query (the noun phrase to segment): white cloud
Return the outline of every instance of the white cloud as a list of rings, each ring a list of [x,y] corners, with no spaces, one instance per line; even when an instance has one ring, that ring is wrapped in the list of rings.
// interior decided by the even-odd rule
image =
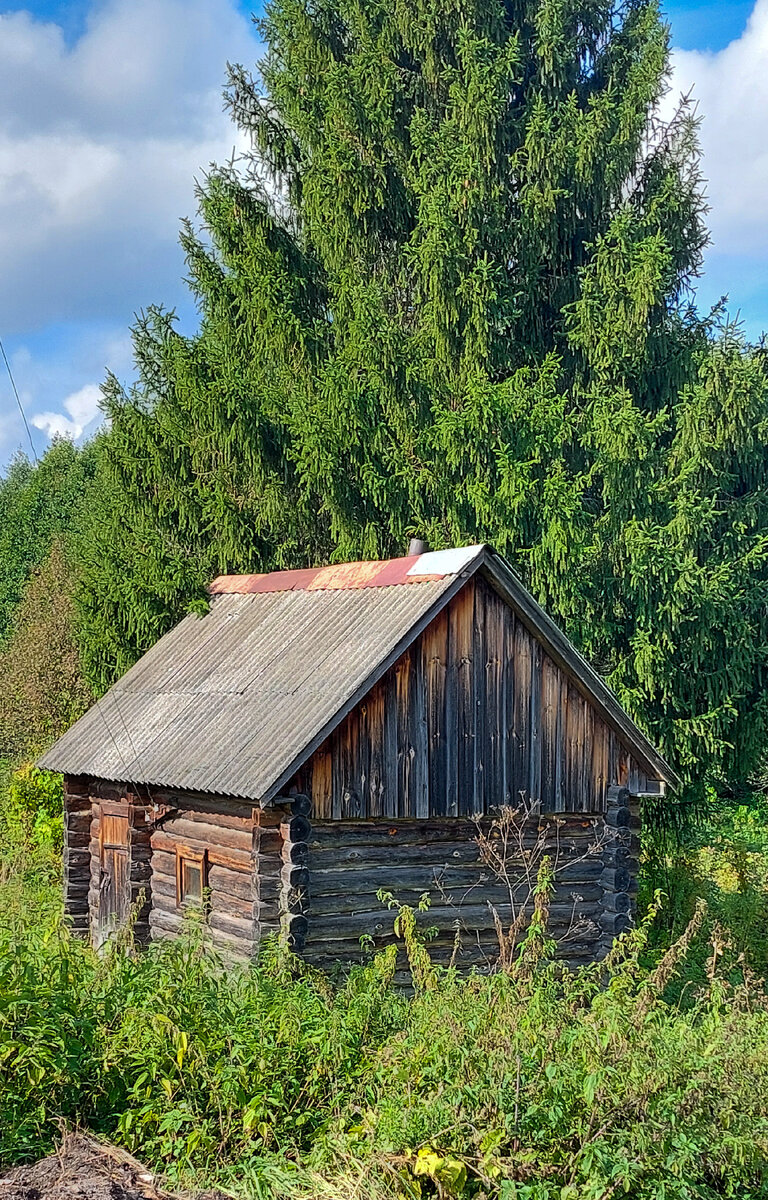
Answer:
[[[154,300],[175,300],[183,267],[177,244],[179,217],[194,213],[194,183],[213,161],[225,161],[237,145],[237,132],[222,110],[221,89],[228,60],[254,63],[259,50],[250,24],[230,0],[107,0],[93,5],[84,34],[69,47],[59,27],[21,12],[0,14],[0,333],[22,335],[48,322],[106,316],[121,318]]]
[[[85,385],[64,399],[63,404],[64,413],[46,412],[31,416],[31,423],[34,427],[47,433],[50,438],[57,435],[70,437],[75,440],[81,437],[86,431],[100,416],[101,389],[98,384],[91,383]]]
[[[743,35],[718,52],[686,51],[676,50],[673,54],[672,92],[667,102],[692,89],[702,120],[700,134],[703,153],[703,167],[711,209],[709,219],[714,251],[721,254],[768,257],[768,140],[765,135],[768,122],[768,0],[757,0]]]
[[[108,368],[123,378],[130,377],[132,365],[132,348],[127,326],[106,326],[85,322],[81,326],[43,331],[42,335],[20,345],[9,357],[23,406],[28,416],[33,444],[37,453],[41,453],[49,436],[60,433],[78,440],[94,431],[102,417],[97,407],[101,391],[95,381],[103,380]],[[30,455],[29,441],[4,368],[0,373],[0,475],[4,465],[18,449]]]
[[[192,312],[183,282],[184,264],[178,242],[180,217],[195,214],[194,184],[214,161],[223,162],[244,146],[223,108],[221,92],[228,60],[253,65],[261,52],[252,25],[233,0],[92,0],[82,34],[68,43],[60,26],[22,11],[0,13],[0,336],[5,342],[25,409],[33,415],[33,437],[40,452],[43,433],[63,432],[78,438],[92,427],[96,384],[108,366],[124,377],[131,367],[128,330],[136,311],[155,301]],[[0,468],[17,445],[28,449],[26,434],[6,378],[0,376]]]

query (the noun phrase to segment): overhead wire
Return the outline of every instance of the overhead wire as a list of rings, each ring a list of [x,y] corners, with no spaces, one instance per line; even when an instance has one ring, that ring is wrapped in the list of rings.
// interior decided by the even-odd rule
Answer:
[[[22,403],[5,349],[1,339],[0,340],[0,352],[4,361],[11,385],[26,431],[35,464],[39,463],[31,432]]]
[[[0,338],[0,350],[17,404],[28,438],[34,462],[39,465],[39,460],[35,447],[30,428],[22,402],[2,340]],[[118,743],[103,711],[102,703],[100,699],[96,701],[96,707],[121,762],[127,772],[128,766]],[[112,700],[118,717],[123,727],[133,756],[133,761],[137,763],[139,756],[127,724],[120,709],[116,696],[112,696]]]
[[[120,761],[127,774],[128,765],[124,757],[121,749],[104,714],[102,704],[102,699],[97,699],[95,706],[100,716],[120,760]],[[135,756],[135,748],[131,747],[134,749],[134,758]]]
[[[129,728],[118,703],[114,687],[108,692],[115,711],[125,733],[132,755],[131,764],[138,768],[140,756],[132,737]],[[126,773],[126,782],[134,782],[127,779],[129,765],[126,760],[103,710],[103,702],[106,697],[102,697],[96,701],[95,705]]]

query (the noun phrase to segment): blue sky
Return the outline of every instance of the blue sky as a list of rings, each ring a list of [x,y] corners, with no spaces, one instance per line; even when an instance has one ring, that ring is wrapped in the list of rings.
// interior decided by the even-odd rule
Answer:
[[[211,161],[222,161],[238,150],[237,134],[220,108],[225,61],[253,62],[260,52],[248,5],[238,0],[29,0],[28,4],[0,1],[0,331],[40,453],[54,431],[84,437],[98,424],[99,385],[108,367],[124,379],[131,379],[130,326],[136,311],[155,301],[177,309],[185,327],[194,328],[195,313],[183,283],[184,267],[177,240],[180,217],[195,213],[194,184]],[[704,173],[708,180],[712,240],[698,294],[702,309],[729,293],[729,307],[755,339],[768,325],[768,0],[699,3],[679,0],[667,6],[674,48],[674,92],[693,88],[700,107]],[[0,469],[25,442],[24,430],[8,380],[0,373]]]

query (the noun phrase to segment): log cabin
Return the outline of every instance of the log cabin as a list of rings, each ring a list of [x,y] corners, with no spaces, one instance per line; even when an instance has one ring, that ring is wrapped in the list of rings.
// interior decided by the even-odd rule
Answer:
[[[644,797],[662,798],[678,782],[674,773],[596,673],[531,596],[503,557],[483,544],[380,561],[215,579],[206,616],[189,615],[161,639],[42,757],[40,766],[63,773],[65,800],[65,907],[72,930],[101,946],[130,916],[138,939],[177,937],[190,905],[200,910],[211,943],[228,956],[253,957],[266,934],[277,934],[308,961],[321,966],[354,961],[392,937],[392,918],[378,896],[383,891],[411,905],[427,893],[434,954],[464,967],[491,965],[499,953],[498,936],[530,902],[537,859],[546,853],[554,872],[550,928],[569,962],[597,959],[632,921],[640,819]]]

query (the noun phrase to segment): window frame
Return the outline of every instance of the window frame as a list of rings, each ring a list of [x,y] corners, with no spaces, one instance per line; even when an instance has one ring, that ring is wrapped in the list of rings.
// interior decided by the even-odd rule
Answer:
[[[192,907],[198,908],[204,911],[206,906],[206,893],[208,885],[208,857],[207,850],[195,850],[183,845],[176,845],[176,903],[177,909]],[[201,881],[200,898],[184,895],[184,863],[189,863],[199,868]]]

